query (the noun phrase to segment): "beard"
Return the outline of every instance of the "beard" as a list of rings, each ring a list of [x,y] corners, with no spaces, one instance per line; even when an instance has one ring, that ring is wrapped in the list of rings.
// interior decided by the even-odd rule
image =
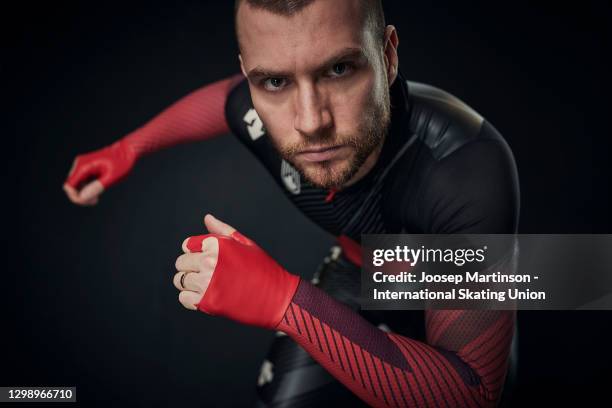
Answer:
[[[270,138],[282,158],[289,163],[299,172],[301,177],[314,186],[324,189],[339,189],[355,176],[371,154],[383,143],[390,121],[390,99],[388,86],[378,100],[372,99],[361,116],[362,120],[359,124],[355,133],[348,135],[342,135],[328,132],[313,136],[309,136],[307,140],[288,146],[280,146],[274,137]],[[302,162],[295,159],[300,153],[312,147],[321,145],[330,146],[348,146],[352,150],[348,158],[315,162]]]

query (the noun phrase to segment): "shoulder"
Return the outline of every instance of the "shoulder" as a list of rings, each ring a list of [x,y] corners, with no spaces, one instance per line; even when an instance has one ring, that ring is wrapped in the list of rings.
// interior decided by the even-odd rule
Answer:
[[[478,179],[478,175],[497,169],[496,173],[489,173],[489,176],[516,173],[516,166],[512,151],[502,135],[494,126],[475,110],[457,97],[443,90],[430,85],[407,81],[408,93],[410,101],[409,127],[421,148],[425,152],[429,176],[437,176],[442,183],[444,177],[453,183],[466,183]]]
[[[253,105],[249,89],[248,81],[244,79],[234,86],[228,95],[225,106],[225,116],[228,124],[232,132],[242,141],[248,144],[254,143],[265,135],[265,128]]]
[[[435,159],[440,160],[449,155],[464,145],[481,137],[481,129],[485,121],[481,115],[460,99],[448,92],[431,85],[410,81],[406,81],[410,106],[410,130],[417,135],[420,141],[425,144]]]
[[[413,156],[412,171],[414,176],[418,175],[418,195],[404,198],[402,207],[413,209],[404,214],[406,222],[411,225],[419,224],[422,230],[432,233],[470,232],[475,233],[513,233],[518,224],[519,198],[518,174],[512,151],[498,130],[471,107],[450,93],[429,85],[407,81],[410,104],[410,131],[416,136],[419,155]]]

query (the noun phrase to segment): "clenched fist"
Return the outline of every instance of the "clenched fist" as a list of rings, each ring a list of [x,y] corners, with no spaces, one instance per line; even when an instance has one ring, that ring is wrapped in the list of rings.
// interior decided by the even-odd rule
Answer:
[[[81,205],[95,205],[98,201],[100,196],[105,189],[118,182],[129,174],[135,163],[136,157],[135,153],[129,145],[121,139],[113,144],[102,149],[81,155],[76,157],[63,187],[68,197],[73,203]]]
[[[177,271],[173,280],[175,287],[180,290],[179,300],[187,309],[198,310],[213,315],[220,315],[247,324],[272,329],[278,325],[294,295],[300,280],[298,276],[289,273],[251,240],[241,234],[232,227],[218,220],[211,215],[206,215],[204,222],[210,234],[196,236],[188,238],[184,241],[182,247],[184,254],[178,257],[175,264]]]

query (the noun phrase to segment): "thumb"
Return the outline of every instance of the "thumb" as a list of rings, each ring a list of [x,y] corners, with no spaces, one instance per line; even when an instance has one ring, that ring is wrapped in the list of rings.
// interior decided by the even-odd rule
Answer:
[[[211,214],[207,214],[204,219],[204,223],[210,234],[217,234],[225,236],[229,236],[236,231],[236,229],[225,223],[217,219],[213,216]]]

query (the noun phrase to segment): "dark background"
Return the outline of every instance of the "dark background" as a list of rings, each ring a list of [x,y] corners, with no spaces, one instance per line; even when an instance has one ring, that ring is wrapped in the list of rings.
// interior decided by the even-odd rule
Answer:
[[[75,155],[111,144],[193,89],[239,71],[230,2],[180,2],[48,4],[23,3],[17,10],[3,9],[1,55],[4,200],[2,311],[2,359],[0,363],[0,385],[77,385],[79,402],[95,405],[130,403],[137,405],[244,406],[251,401],[260,362],[274,333],[183,310],[171,281],[183,238],[202,232],[201,217],[209,211],[252,237],[290,271],[310,277],[333,239],[309,222],[287,201],[259,163],[231,136],[170,149],[141,160],[129,178],[106,193],[96,208],[80,208],[70,204],[60,188]],[[610,79],[610,2],[585,1],[552,7],[518,1],[481,4],[448,1],[438,2],[385,1],[387,20],[398,28],[400,39],[400,67],[410,80],[429,83],[454,93],[490,120],[508,141],[515,154],[521,178],[522,201],[520,233],[610,233]],[[580,402],[601,397],[606,406],[612,361],[612,312],[520,312],[519,384],[514,394],[516,406]]]

